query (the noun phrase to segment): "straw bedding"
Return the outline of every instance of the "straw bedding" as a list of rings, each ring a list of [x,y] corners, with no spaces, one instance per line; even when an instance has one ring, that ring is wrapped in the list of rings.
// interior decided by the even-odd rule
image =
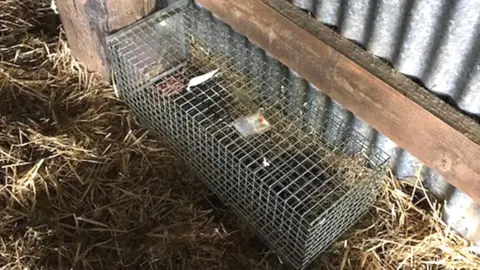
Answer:
[[[138,126],[128,108],[116,99],[110,86],[88,73],[73,58],[63,35],[58,17],[49,8],[50,2],[33,0],[0,0],[0,255],[0,269],[281,269],[277,259],[238,218],[230,212],[195,178],[186,171],[181,163],[162,141]],[[435,269],[439,268],[480,269],[480,259],[471,252],[471,247],[441,222],[438,204],[419,186],[402,185],[391,176],[385,178],[384,191],[380,200],[369,214],[315,262],[313,269]]]

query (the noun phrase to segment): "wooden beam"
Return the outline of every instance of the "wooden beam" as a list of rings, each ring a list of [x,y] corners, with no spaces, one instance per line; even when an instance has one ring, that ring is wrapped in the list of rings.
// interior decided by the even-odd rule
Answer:
[[[156,0],[56,0],[57,7],[60,15],[69,45],[75,57],[86,66],[89,71],[100,73],[104,78],[108,78],[109,72],[107,62],[106,36],[111,32],[131,24],[151,13],[155,8]]]
[[[197,0],[200,4],[214,13],[236,30],[267,51],[345,107],[412,154],[425,164],[436,170],[451,183],[480,203],[480,125],[459,112],[426,90],[392,69],[384,63],[337,34],[324,25],[298,10],[286,1],[270,0]]]

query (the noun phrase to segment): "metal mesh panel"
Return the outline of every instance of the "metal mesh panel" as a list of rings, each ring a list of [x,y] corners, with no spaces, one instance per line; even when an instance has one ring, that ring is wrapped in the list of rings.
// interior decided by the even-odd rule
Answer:
[[[179,2],[126,29],[116,33],[108,38],[110,58],[119,95],[133,110],[140,121],[165,139],[192,171],[198,175],[223,201],[249,222],[259,235],[288,264],[296,268],[303,268],[366,212],[378,194],[381,169],[388,156],[380,150],[371,148],[366,140],[352,129],[347,136],[343,133],[345,124],[339,117],[326,113],[322,103],[315,99],[315,92],[305,93],[304,88],[292,85],[286,77],[282,65],[268,65],[269,59],[262,50],[252,45],[241,35],[231,35],[232,28],[220,22],[212,23],[209,13],[197,9],[186,2]],[[260,111],[271,125],[271,129],[261,134],[244,137],[231,125],[236,119]],[[186,90],[189,79],[219,68],[218,75],[204,83]]]

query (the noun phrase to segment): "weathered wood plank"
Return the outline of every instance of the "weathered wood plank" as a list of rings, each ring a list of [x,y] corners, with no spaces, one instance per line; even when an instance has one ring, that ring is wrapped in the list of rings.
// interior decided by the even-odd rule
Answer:
[[[108,78],[107,52],[105,38],[111,32],[133,23],[149,14],[155,9],[156,0],[57,0],[57,5],[69,45],[75,57],[86,66],[89,71],[97,72],[106,78]]]
[[[330,30],[325,26],[297,10],[290,4],[285,1],[271,0],[197,0],[201,5],[213,12],[239,32],[264,49],[312,83],[321,90],[411,153],[428,166],[434,168],[452,184],[469,195],[479,203],[480,201],[480,125],[471,119],[463,115],[447,104],[399,73],[394,71],[385,64]]]
[[[134,23],[148,14],[153,10],[156,4],[156,0],[143,0],[139,1],[127,0],[117,0],[113,1],[109,0],[111,1],[106,1],[107,6],[108,20],[109,31],[114,31],[122,28],[126,26]]]

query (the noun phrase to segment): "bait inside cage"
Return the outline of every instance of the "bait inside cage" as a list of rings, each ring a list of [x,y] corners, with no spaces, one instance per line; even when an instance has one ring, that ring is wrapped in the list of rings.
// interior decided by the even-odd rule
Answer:
[[[111,35],[108,40],[110,58],[118,94],[132,109],[140,122],[164,138],[195,174],[228,205],[249,223],[284,262],[295,268],[304,268],[369,209],[379,191],[382,168],[388,157],[382,150],[370,146],[368,140],[354,130],[345,131],[346,123],[338,116],[328,111],[319,99],[319,92],[314,89],[305,90],[291,83],[287,77],[288,69],[206,11],[186,1],[180,1],[132,26]],[[245,135],[239,126],[248,122],[245,117],[264,127],[256,132]],[[203,76],[204,80],[196,84],[191,83]]]

